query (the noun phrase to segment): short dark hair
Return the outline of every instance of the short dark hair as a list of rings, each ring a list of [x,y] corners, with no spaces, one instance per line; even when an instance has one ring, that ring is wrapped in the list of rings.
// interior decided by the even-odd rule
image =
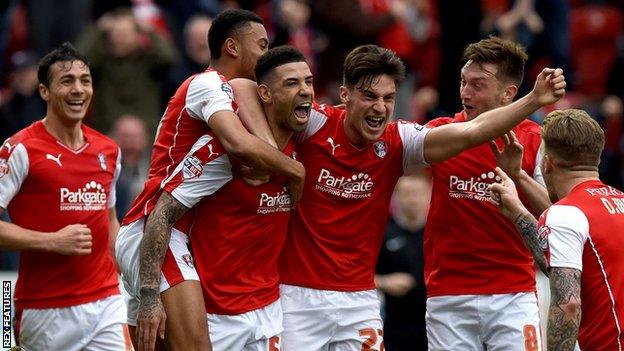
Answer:
[[[291,46],[285,45],[270,49],[259,58],[255,67],[255,74],[256,80],[259,84],[265,81],[273,69],[282,65],[295,62],[306,62],[305,56],[297,49]]]
[[[391,76],[394,80],[396,85],[405,77],[405,66],[399,57],[391,50],[374,45],[364,45],[356,48],[349,53],[345,60],[343,68],[343,85],[351,88],[357,85],[359,89],[371,85],[372,81],[377,77],[384,74]]]
[[[227,38],[235,36],[240,29],[252,22],[258,23],[263,25],[263,21],[259,16],[252,12],[240,9],[230,9],[221,13],[215,17],[208,34],[208,43],[212,59],[219,59],[221,56],[221,49]]]
[[[50,78],[50,67],[57,62],[64,62],[83,61],[89,68],[89,63],[85,55],[81,54],[70,42],[65,42],[47,54],[40,60],[38,70],[38,78],[39,82],[49,88]]]
[[[467,61],[471,60],[480,65],[488,63],[498,65],[498,70],[497,78],[503,80],[511,82],[519,86],[522,82],[524,71],[524,65],[528,58],[526,51],[520,44],[494,36],[491,36],[476,43],[472,43],[465,48],[463,55],[463,59]]]

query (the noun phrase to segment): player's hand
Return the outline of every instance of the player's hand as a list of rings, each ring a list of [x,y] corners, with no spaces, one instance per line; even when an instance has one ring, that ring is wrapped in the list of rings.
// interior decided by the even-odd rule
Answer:
[[[248,184],[252,186],[258,186],[268,182],[270,179],[270,174],[266,172],[257,170],[251,167],[243,165],[237,171],[244,181]]]
[[[60,230],[49,235],[49,239],[50,251],[65,255],[87,255],[91,253],[92,249],[92,238],[91,231],[85,224],[73,224],[65,227]]]
[[[291,199],[293,207],[297,202],[299,202],[302,196],[303,189],[305,178],[305,169],[302,164],[298,162],[300,167],[299,168],[298,176],[294,178],[291,178],[287,186]]]
[[[566,81],[563,74],[563,70],[559,68],[555,69],[549,68],[544,68],[537,78],[532,92],[535,96],[539,105],[543,106],[551,104],[562,98],[565,94]]]
[[[500,183],[495,183],[489,186],[490,196],[501,212],[504,215],[511,220],[514,220],[522,213],[528,212],[520,200],[514,183],[504,171],[500,167],[496,167],[495,172],[501,179]]]
[[[414,278],[409,274],[404,272],[389,273],[391,274],[377,275],[375,278],[376,285],[378,289],[391,296],[400,297],[405,295],[416,286],[416,282]]]
[[[490,141],[490,147],[497,161],[497,165],[513,180],[517,180],[521,173],[522,168],[521,167],[523,155],[523,147],[518,140],[514,132],[511,131],[502,137],[503,143],[503,150],[499,149],[499,148],[495,141]]]
[[[140,299],[138,310],[136,334],[138,351],[153,351],[155,348],[156,336],[163,340],[165,336],[166,314],[158,290],[154,288],[141,288]]]

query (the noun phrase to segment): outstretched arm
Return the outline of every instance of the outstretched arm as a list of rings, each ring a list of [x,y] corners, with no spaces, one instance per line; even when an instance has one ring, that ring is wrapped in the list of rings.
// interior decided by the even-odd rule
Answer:
[[[580,295],[581,285],[581,271],[573,268],[552,267],[550,271],[551,302],[550,304],[548,321],[547,342],[549,349],[561,351],[572,351],[575,347],[581,320],[581,299]]]
[[[168,247],[173,226],[188,210],[185,206],[168,193],[163,191],[147,221],[143,237],[141,241],[139,274],[140,278],[140,300],[138,312],[136,335],[138,342],[138,351],[149,350],[154,350],[157,332],[162,340],[164,337],[166,316],[160,296],[160,282],[162,265]]]
[[[507,132],[539,108],[555,102],[564,96],[566,84],[562,69],[555,69],[545,68],[538,76],[533,90],[522,98],[509,105],[485,112],[474,119],[463,123],[453,123],[434,128],[426,134],[424,149],[425,160],[430,163],[437,163],[452,157],[467,149],[477,146],[502,135]]]
[[[501,183],[495,183],[490,186],[490,191],[491,197],[502,213],[513,222],[532,254],[536,263],[542,272],[548,275],[548,267],[545,255],[540,245],[538,235],[537,226],[537,222],[533,216],[524,206],[519,198],[513,182],[498,166],[495,171],[501,179]]]

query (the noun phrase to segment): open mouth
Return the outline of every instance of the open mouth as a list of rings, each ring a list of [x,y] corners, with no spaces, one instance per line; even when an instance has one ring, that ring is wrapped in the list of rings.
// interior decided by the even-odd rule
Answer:
[[[312,105],[311,102],[304,102],[297,105],[294,110],[294,114],[296,118],[300,121],[306,121],[309,117]]]
[[[85,100],[83,99],[81,100],[75,100],[67,101],[67,103],[73,111],[74,110],[82,110],[85,104]]]
[[[466,112],[470,112],[475,109],[474,108],[474,107],[470,105],[463,104],[464,109]]]
[[[383,124],[385,120],[385,117],[383,116],[367,116],[365,119],[366,122],[369,127],[374,128],[380,128]]]

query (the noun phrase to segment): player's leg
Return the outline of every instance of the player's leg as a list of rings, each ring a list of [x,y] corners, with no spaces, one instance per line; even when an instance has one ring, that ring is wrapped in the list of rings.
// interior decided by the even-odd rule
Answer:
[[[480,332],[480,323],[478,309],[479,300],[478,302],[479,295],[462,295],[458,296],[446,296],[432,297],[427,299],[427,310],[426,314],[427,334],[430,351],[445,350],[484,350],[483,343]]]
[[[366,290],[368,291],[348,292],[339,292],[335,294],[334,303],[338,306],[336,311],[341,315],[338,321],[339,327],[328,350],[333,351],[384,351],[384,341],[383,324],[380,314],[380,302],[376,290]]]
[[[168,289],[161,294],[161,298],[167,315],[166,328],[166,340],[168,351],[187,350],[198,350],[207,351],[212,350],[209,338],[208,326],[204,302],[201,289],[200,282],[195,280],[186,280]]]
[[[484,322],[483,327],[484,333],[484,342],[488,350],[497,351],[542,351],[541,337],[537,299],[535,293],[517,293],[515,294],[504,294],[488,295],[484,296],[485,302],[480,308],[484,316]]]
[[[323,351],[327,351],[333,334],[337,326],[336,322],[335,307],[331,302],[331,298],[326,291],[287,285],[280,285],[280,299],[282,303],[283,317],[282,350],[287,351],[306,350]]]
[[[91,332],[88,343],[84,346],[83,350],[88,351],[116,351],[121,350],[132,351],[132,346],[126,322],[127,314],[126,307],[122,296],[118,295],[97,301],[93,304],[93,308],[90,312],[93,317],[97,320],[97,323]]]
[[[280,300],[279,299],[264,307],[248,312],[250,319],[254,321],[254,330],[252,338],[244,347],[242,351],[281,351],[285,350],[281,346],[281,334],[283,330],[283,314]]]

